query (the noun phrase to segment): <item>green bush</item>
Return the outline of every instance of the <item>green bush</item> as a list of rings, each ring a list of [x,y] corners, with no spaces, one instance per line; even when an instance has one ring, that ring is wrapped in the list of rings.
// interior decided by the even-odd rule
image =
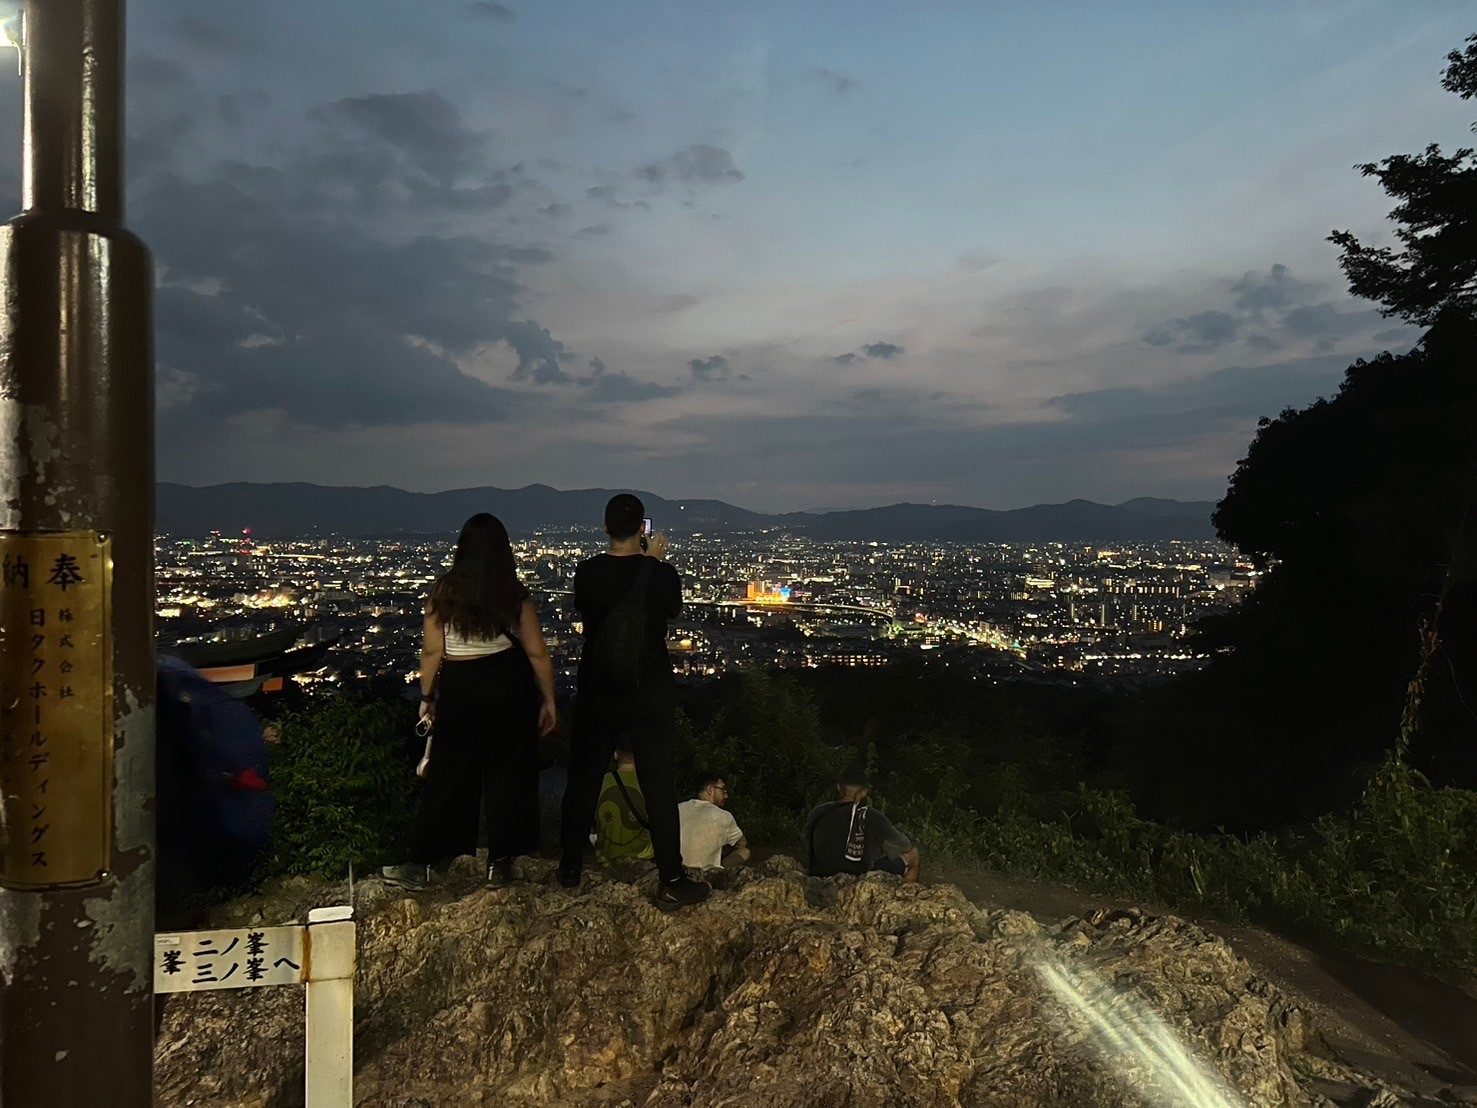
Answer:
[[[357,875],[380,862],[397,860],[406,845],[415,809],[417,782],[406,746],[414,715],[402,704],[362,701],[342,694],[316,700],[305,709],[277,719],[279,740],[271,749],[272,786],[278,800],[270,872],[342,877],[352,864]]]
[[[753,842],[789,851],[810,806],[830,795],[835,769],[859,756],[881,770],[873,797],[918,844],[930,864],[981,866],[1231,921],[1255,921],[1378,957],[1434,969],[1477,967],[1477,792],[1433,787],[1393,752],[1371,779],[1358,805],[1308,826],[1248,837],[1183,830],[1142,818],[1126,791],[1058,784],[1021,758],[1042,759],[994,725],[964,742],[952,719],[926,718],[928,689],[917,689],[920,711],[889,734],[874,725],[865,739],[841,733],[839,743],[825,743],[815,696],[792,675],[755,672],[730,683],[705,721],[683,721],[685,766],[715,765],[736,784],[732,809]]]
[[[694,774],[708,768],[725,774],[731,789],[730,808],[751,842],[771,844],[784,851],[794,851],[807,812],[833,793],[836,774],[851,753],[831,747],[821,740],[819,714],[812,696],[789,675],[754,671],[733,682],[710,722],[697,725],[684,716],[679,719],[678,771],[680,796],[690,796]]]
[[[815,694],[792,675],[755,672],[724,682],[699,719],[679,714],[678,774],[685,795],[694,772],[709,767],[728,775],[735,815],[752,843],[791,852],[809,809],[832,795],[836,770],[860,757],[876,775],[875,801],[922,847],[928,865],[975,865],[1233,921],[1251,920],[1333,942],[1357,952],[1432,969],[1477,969],[1477,792],[1433,787],[1394,752],[1372,776],[1358,805],[1305,827],[1246,837],[1183,830],[1142,818],[1126,792],[1049,779],[1038,739],[1017,743],[996,724],[966,740],[944,719],[915,714],[891,732],[876,726],[826,739]],[[406,747],[414,714],[409,705],[333,696],[281,719],[272,765],[279,808],[272,861],[274,872],[336,876],[402,855],[415,807],[414,753]]]
[[[1252,920],[1323,940],[1360,953],[1437,970],[1477,968],[1477,792],[1447,788],[1435,789],[1393,754],[1372,779],[1361,802],[1348,814],[1323,816],[1313,827],[1251,837],[1187,833],[1139,818],[1125,795],[1081,789],[1065,798],[1037,799],[1037,813],[1006,811],[988,818],[917,794],[894,800],[897,815],[929,855],[953,864],[973,863],[1017,875],[1055,881],[1233,921]]]

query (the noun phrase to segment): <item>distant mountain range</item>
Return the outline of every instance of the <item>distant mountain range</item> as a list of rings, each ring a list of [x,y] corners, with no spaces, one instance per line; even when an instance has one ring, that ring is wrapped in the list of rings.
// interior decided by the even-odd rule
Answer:
[[[467,517],[482,510],[497,514],[514,534],[564,526],[598,526],[612,489],[561,490],[537,484],[511,490],[488,487],[419,494],[390,487],[332,487],[301,483],[235,483],[201,487],[160,482],[157,488],[157,528],[162,534],[185,535],[250,530],[254,536],[283,538],[325,534],[365,537],[404,534],[453,534]],[[1212,537],[1211,503],[1139,498],[1115,506],[1080,500],[1001,511],[954,505],[898,504],[868,509],[764,514],[710,499],[673,500],[639,491],[657,527],[677,533],[750,531],[774,529],[830,540],[904,540],[990,542],[1203,539]]]

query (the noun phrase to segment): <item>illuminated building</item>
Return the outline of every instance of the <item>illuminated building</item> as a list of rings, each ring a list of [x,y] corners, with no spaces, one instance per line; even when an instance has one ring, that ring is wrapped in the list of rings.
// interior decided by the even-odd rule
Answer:
[[[787,604],[791,602],[791,590],[789,586],[782,586],[771,590],[767,582],[750,581],[748,585],[747,598],[749,602],[761,604]]]

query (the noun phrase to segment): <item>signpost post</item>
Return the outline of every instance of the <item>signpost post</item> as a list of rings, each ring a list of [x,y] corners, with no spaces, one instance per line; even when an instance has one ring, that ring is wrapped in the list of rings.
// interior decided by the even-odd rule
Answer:
[[[306,926],[281,926],[155,935],[153,975],[155,993],[182,992],[304,984],[306,996],[306,1104],[316,1108],[351,1108],[353,1097],[353,983],[355,968],[355,927],[350,906],[311,910]]]
[[[152,1102],[153,1021],[150,965],[153,907],[154,688],[152,262],[143,244],[123,228],[123,0],[29,0],[21,34],[24,82],[23,212],[0,228],[0,651],[0,1102],[7,1106],[108,1104],[111,1108],[147,1108]]]

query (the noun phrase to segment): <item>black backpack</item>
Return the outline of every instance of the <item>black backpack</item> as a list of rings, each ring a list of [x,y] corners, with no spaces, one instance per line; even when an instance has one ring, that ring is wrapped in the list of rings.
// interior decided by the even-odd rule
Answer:
[[[594,663],[601,691],[616,694],[633,693],[639,690],[648,655],[652,652],[648,639],[647,585],[654,567],[654,559],[642,556],[635,580],[622,598],[607,614],[588,646]]]

